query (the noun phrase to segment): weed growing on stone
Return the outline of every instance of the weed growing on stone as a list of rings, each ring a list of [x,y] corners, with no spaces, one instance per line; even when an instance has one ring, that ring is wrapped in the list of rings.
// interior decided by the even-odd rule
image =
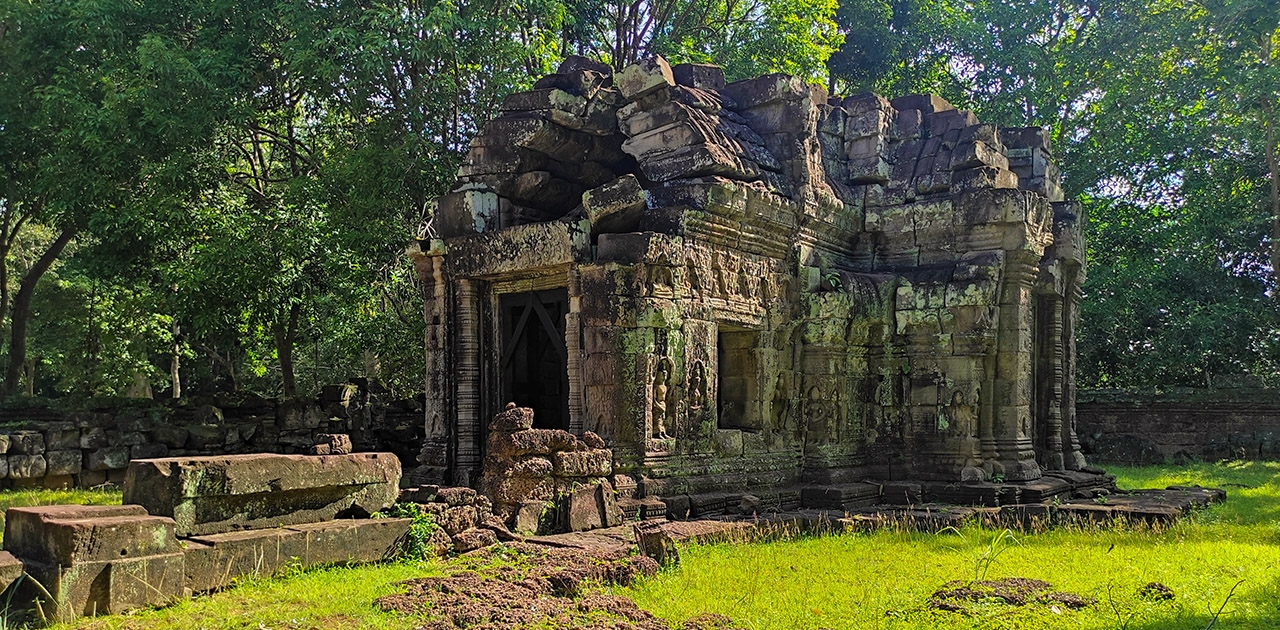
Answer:
[[[374,517],[405,518],[413,519],[407,537],[404,556],[407,560],[418,561],[426,560],[436,556],[436,549],[432,539],[440,527],[435,521],[433,516],[425,511],[419,503],[405,502],[396,504]]]

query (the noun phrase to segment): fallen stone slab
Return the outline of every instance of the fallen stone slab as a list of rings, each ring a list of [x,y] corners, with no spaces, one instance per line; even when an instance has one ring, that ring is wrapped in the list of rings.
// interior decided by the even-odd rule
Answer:
[[[209,535],[237,530],[263,528],[321,522],[344,516],[368,516],[395,503],[401,471],[399,460],[388,452],[319,456],[259,454],[141,460],[131,461],[124,481],[124,503],[141,505],[148,513],[174,518],[177,536]]]
[[[64,566],[89,562],[179,552],[174,532],[173,519],[148,515],[144,509],[135,505],[107,506],[56,505],[11,508],[6,511],[4,544],[6,550],[25,561]]]
[[[397,558],[402,554],[412,520],[407,518],[378,518],[374,519],[340,519],[332,521],[289,526],[288,529],[301,533],[304,538],[304,548],[298,558],[306,566],[333,564],[356,564],[376,562]]]
[[[250,577],[270,577],[306,554],[306,534],[286,527],[272,529],[240,531],[183,539],[185,557],[185,587],[196,593],[224,588],[237,578]]]
[[[26,571],[53,599],[44,603],[44,609],[57,619],[66,620],[79,616],[116,613],[145,606],[166,604],[183,595],[184,556],[174,534],[175,523],[172,519],[149,515],[137,505],[105,506],[82,506],[64,505],[12,508],[6,512],[5,549],[22,562]]]

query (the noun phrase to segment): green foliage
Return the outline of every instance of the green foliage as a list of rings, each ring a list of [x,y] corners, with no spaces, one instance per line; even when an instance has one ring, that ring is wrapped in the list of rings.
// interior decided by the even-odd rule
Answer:
[[[374,517],[413,518],[404,550],[404,560],[421,561],[431,559],[437,556],[435,547],[432,541],[434,535],[440,528],[432,515],[424,511],[420,504],[408,502],[397,503]]]

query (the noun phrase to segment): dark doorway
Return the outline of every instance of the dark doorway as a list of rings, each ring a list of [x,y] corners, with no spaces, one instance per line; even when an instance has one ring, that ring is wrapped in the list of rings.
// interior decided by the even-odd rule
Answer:
[[[566,314],[568,310],[567,290],[556,289],[515,294],[501,295],[500,300],[502,334],[501,359],[503,401],[534,409],[534,426],[538,428],[569,429],[567,351],[565,344]]]

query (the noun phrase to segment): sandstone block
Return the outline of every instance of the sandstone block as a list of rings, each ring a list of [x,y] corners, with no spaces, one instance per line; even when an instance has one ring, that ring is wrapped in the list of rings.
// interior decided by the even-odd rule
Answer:
[[[93,427],[82,432],[79,444],[80,448],[85,449],[96,449],[108,446],[108,439],[105,430],[99,427]]]
[[[12,508],[6,512],[5,535],[5,549],[24,560],[61,566],[179,552],[172,519],[148,515],[139,506],[82,506],[61,505]]]
[[[0,455],[7,454],[10,446],[11,441],[9,435],[5,434],[0,434]]]
[[[51,451],[60,450],[68,450],[81,448],[80,444],[81,432],[73,426],[66,426],[60,427],[54,426],[50,426],[45,433],[46,448]]]
[[[536,535],[539,531],[542,517],[547,505],[547,501],[535,500],[528,500],[520,503],[513,519],[513,528],[516,533],[526,535]]]
[[[630,232],[634,230],[645,207],[646,195],[635,176],[628,174],[602,186],[590,190],[582,194],[582,206],[592,224],[592,233]]]
[[[401,471],[398,459],[389,453],[361,453],[317,457],[263,454],[136,460],[130,464],[124,483],[124,502],[143,505],[150,513],[175,518],[178,534],[183,536],[221,533],[233,530],[317,522],[347,514],[356,515],[376,513],[394,503]]]
[[[586,70],[595,72],[607,77],[612,76],[612,68],[606,64],[583,56],[575,55],[567,55],[557,69],[557,74],[569,74],[581,70]]]
[[[129,448],[121,446],[101,448],[90,453],[85,464],[85,469],[96,471],[125,469],[130,461]]]
[[[10,444],[9,442],[8,454],[13,455],[38,455],[43,453],[46,447],[44,435],[35,431],[19,431],[14,433],[9,434]]]
[[[412,520],[407,518],[379,518],[375,519],[341,519],[324,522],[292,525],[287,528],[299,532],[305,536],[305,550],[299,558],[307,566],[342,563],[367,563],[395,559],[403,553],[404,545]]]
[[[595,484],[574,489],[564,495],[564,523],[570,532],[578,532],[621,524],[623,519],[622,511],[617,505],[614,491],[606,480]]]
[[[47,466],[46,471],[46,475],[72,475],[79,474],[82,468],[83,455],[80,449],[75,450],[66,450],[48,451],[45,456]]]
[[[303,558],[306,554],[306,533],[286,528],[271,528],[193,537],[185,540],[185,587],[196,593],[219,589],[229,584],[231,580],[247,576],[256,577],[269,577],[288,565],[296,558]]]
[[[196,425],[188,428],[188,438],[185,445],[190,449],[207,450],[220,448],[226,443],[227,435],[227,430],[221,426],[203,425]]]
[[[726,85],[723,69],[718,65],[684,63],[675,65],[672,69],[673,78],[677,84],[689,87],[705,90],[721,91]]]
[[[930,94],[928,95],[908,95],[892,99],[890,103],[894,109],[900,110],[915,109],[927,114],[955,109],[955,107],[940,96]]]
[[[153,442],[132,446],[129,451],[129,455],[130,459],[149,459],[165,457],[169,454],[169,447],[162,443]]]
[[[651,58],[641,60],[628,66],[614,77],[615,85],[625,98],[633,101],[660,90],[676,85],[671,65],[659,55]]]
[[[184,567],[185,558],[181,552],[168,554],[90,562],[69,566],[47,565],[32,562],[25,565],[26,571],[51,593],[56,604],[50,607],[53,619],[69,621],[77,617],[120,613],[149,606],[165,606],[183,597]]]
[[[612,451],[605,449],[594,449],[594,450],[571,452],[558,452],[553,454],[551,458],[554,468],[554,475],[564,477],[602,477],[612,474]]]
[[[31,479],[44,477],[47,469],[47,463],[43,455],[8,455],[7,460],[9,479]]]
[[[171,448],[182,448],[185,444],[189,433],[187,429],[179,426],[169,425],[164,425],[155,428],[152,433],[156,442],[163,444]],[[85,446],[81,445],[84,448],[96,448]]]
[[[23,572],[23,563],[7,551],[0,551],[0,592],[4,591],[22,576]]]

